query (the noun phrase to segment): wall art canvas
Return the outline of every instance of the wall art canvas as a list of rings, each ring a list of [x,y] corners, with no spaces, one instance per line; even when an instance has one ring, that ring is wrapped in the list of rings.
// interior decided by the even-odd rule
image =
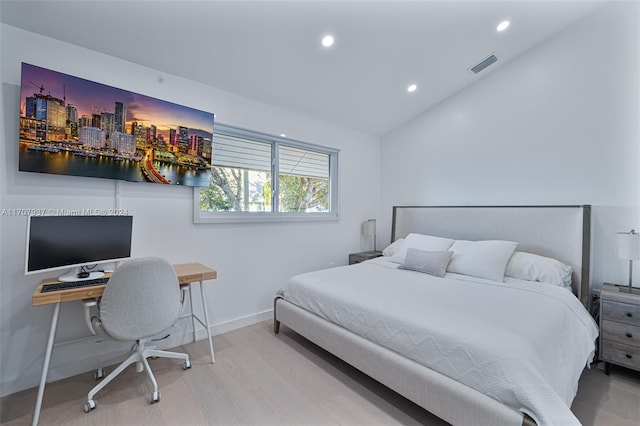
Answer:
[[[20,103],[19,171],[115,179],[128,181],[193,186],[209,186],[211,163],[214,114],[28,64],[22,63]]]

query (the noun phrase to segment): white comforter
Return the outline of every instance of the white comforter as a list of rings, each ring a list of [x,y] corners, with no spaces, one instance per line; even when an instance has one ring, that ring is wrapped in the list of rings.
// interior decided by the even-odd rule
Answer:
[[[417,272],[396,269],[397,265],[380,258],[368,262],[298,275],[290,279],[278,292],[283,298],[355,333],[490,396],[515,409],[528,414],[540,425],[580,425],[570,409],[582,370],[592,360],[598,331],[594,321],[576,297],[563,287],[515,280],[496,282],[449,273],[443,279]]]

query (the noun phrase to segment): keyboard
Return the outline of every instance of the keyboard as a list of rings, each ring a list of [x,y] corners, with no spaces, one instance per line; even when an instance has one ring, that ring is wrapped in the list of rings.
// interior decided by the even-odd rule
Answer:
[[[42,293],[78,288],[90,287],[92,286],[103,285],[107,283],[109,279],[108,277],[103,277],[99,278],[93,279],[74,281],[64,282],[59,282],[51,284],[44,284],[41,290]]]

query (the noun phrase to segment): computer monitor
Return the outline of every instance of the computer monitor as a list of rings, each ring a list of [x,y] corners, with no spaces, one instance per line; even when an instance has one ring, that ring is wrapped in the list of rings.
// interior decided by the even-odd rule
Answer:
[[[95,279],[105,274],[101,271],[92,271],[96,264],[123,260],[131,257],[132,216],[30,216],[28,220],[27,233],[27,247],[25,263],[25,275],[55,270],[70,269],[67,273],[57,278],[62,281],[72,281],[84,279]]]

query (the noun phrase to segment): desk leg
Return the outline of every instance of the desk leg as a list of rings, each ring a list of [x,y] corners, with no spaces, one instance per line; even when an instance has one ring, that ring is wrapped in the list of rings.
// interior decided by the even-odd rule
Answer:
[[[202,280],[198,283],[200,284],[201,297],[203,305],[203,309],[205,318],[206,329],[208,337],[212,364],[215,363],[215,359],[213,346],[209,319],[208,314],[207,305],[204,293],[204,288]]]
[[[193,341],[196,342],[197,341],[196,330],[196,318],[194,314],[194,308],[193,299],[192,294],[193,296],[193,290],[192,283],[188,284],[189,291],[190,305],[191,313],[192,327],[193,337]]]
[[[43,367],[40,383],[37,396],[36,404],[33,416],[32,426],[36,426],[38,424],[44,392],[49,366],[57,325],[61,303],[57,302],[54,306],[47,346],[46,349]]]

